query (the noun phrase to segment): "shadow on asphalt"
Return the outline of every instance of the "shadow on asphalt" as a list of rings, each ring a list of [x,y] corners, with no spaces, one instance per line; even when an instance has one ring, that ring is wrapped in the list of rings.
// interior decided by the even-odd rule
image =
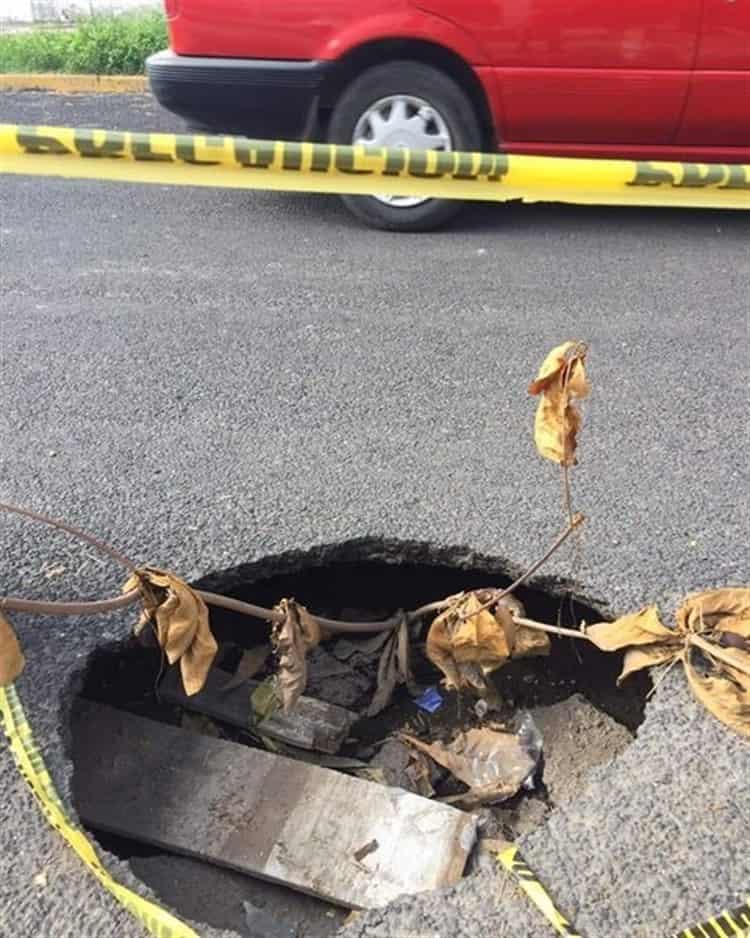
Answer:
[[[468,205],[452,223],[437,231],[419,233],[419,237],[449,237],[461,234],[500,232],[507,234],[516,231],[528,234],[538,230],[540,235],[616,231],[622,235],[642,235],[650,240],[661,237],[675,238],[685,234],[710,236],[726,232],[747,231],[750,235],[750,217],[745,213],[731,211],[611,206],[584,206],[547,203],[528,205],[512,201],[508,203],[479,203]],[[278,217],[310,222],[321,226],[366,231],[366,226],[350,214],[338,197],[324,194],[276,193],[251,193],[249,211],[258,212],[260,199],[264,208]],[[404,237],[401,233],[378,232],[381,236],[391,234],[395,237]]]

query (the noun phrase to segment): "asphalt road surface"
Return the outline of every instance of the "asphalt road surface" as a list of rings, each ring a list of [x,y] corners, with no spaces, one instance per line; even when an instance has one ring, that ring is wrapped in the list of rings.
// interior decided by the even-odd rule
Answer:
[[[748,582],[750,224],[746,215],[712,212],[476,205],[450,230],[430,235],[396,235],[365,230],[332,198],[5,177],[0,180],[1,277],[0,498],[51,512],[95,532],[138,560],[164,565],[190,578],[277,554],[364,538],[364,550],[408,553],[410,543],[466,564],[475,553],[503,560],[511,571],[530,563],[561,527],[559,474],[536,456],[530,437],[534,406],[525,389],[548,348],[571,336],[589,342],[593,396],[586,406],[580,465],[574,472],[575,505],[588,516],[577,590],[616,615],[656,601],[665,615],[691,589]],[[700,709],[675,668],[651,700],[637,739],[613,764],[596,771],[580,797],[522,843],[525,855],[586,938],[659,938],[744,900],[750,887],[750,747]],[[137,938],[142,929],[109,898],[41,818],[4,747],[0,749],[0,934],[6,938]],[[15,618],[29,661],[18,686],[59,788],[68,794],[67,709],[77,676],[96,644],[127,635],[131,614],[90,620]],[[442,895],[410,898],[362,917],[349,929],[354,938],[543,938],[551,932],[535,910],[496,873],[485,873]],[[121,572],[89,551],[41,528],[0,515],[0,582],[3,593],[50,598],[107,596],[120,588]],[[153,130],[179,128],[146,97],[70,97],[30,93],[0,96],[0,121]],[[568,577],[572,558],[565,552],[544,568],[546,577]],[[111,858],[113,871],[144,892],[125,865]]]

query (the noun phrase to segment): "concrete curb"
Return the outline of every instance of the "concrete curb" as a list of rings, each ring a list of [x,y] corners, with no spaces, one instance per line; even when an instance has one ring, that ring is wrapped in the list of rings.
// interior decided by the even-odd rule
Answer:
[[[148,89],[148,82],[146,76],[103,75],[41,73],[0,73],[0,90],[16,91],[37,90],[61,93],[145,93]]]

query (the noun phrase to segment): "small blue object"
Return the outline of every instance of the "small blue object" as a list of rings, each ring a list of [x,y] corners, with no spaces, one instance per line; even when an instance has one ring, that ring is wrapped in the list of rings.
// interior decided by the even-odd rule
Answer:
[[[429,713],[434,713],[443,705],[444,699],[436,687],[430,687],[419,696],[414,699],[415,704],[421,709]]]

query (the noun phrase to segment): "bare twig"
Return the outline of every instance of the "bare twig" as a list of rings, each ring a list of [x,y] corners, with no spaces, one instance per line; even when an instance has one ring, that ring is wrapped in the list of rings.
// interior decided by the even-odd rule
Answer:
[[[52,602],[25,599],[12,596],[0,597],[0,609],[4,609],[36,615],[67,616],[83,616],[107,613],[130,606],[139,600],[140,594],[138,590],[133,590],[118,596],[108,599],[93,601],[67,602],[60,601]]]
[[[31,600],[13,596],[0,597],[0,609],[38,615],[67,616],[85,616],[106,613],[129,607],[140,600],[140,592],[136,589],[105,600],[72,602]],[[0,509],[55,527],[85,541],[111,557],[132,571],[138,571],[136,565],[118,551],[91,535],[65,523],[17,506],[0,503]],[[481,609],[488,608],[513,591],[538,570],[584,520],[583,515],[575,515],[567,529],[556,539],[544,556],[504,590],[486,588],[473,591],[481,598],[487,595],[491,597]],[[208,605],[226,609],[269,622],[277,621],[280,615],[273,610],[237,599],[206,591],[195,590]],[[336,633],[365,633],[391,631],[402,623],[402,616],[398,614],[385,620],[370,622],[348,622],[317,616],[313,617],[324,630]],[[460,593],[425,605],[407,614],[408,621],[412,622],[426,615],[445,609],[464,594]],[[580,638],[586,636],[577,631],[519,619],[519,623],[548,632]]]
[[[137,565],[114,548],[90,534],[62,521],[54,519],[44,514],[7,503],[0,503],[0,510],[18,515],[27,519],[37,521],[65,532],[72,536],[84,541],[110,557],[131,571],[135,571]]]
[[[423,617],[443,610],[451,605],[466,594],[462,592],[450,596],[443,599],[426,604],[412,611],[407,613],[407,621],[411,623]]]
[[[653,683],[651,688],[646,696],[646,700],[649,700],[666,677],[677,663],[683,661],[683,654],[677,654],[672,660],[657,676]]]
[[[592,640],[584,631],[557,626],[539,622],[523,617],[513,616],[514,622],[522,626],[552,634],[583,640],[591,642]]]
[[[460,621],[464,621],[493,606],[506,596],[512,593],[538,570],[585,520],[583,514],[576,514],[566,529],[556,539],[544,555],[504,590],[495,591],[491,599],[487,601],[471,613],[462,616]]]
[[[68,602],[59,601],[53,602],[30,600],[12,596],[0,597],[0,609],[38,615],[67,616],[85,616],[115,611],[130,606],[139,600],[140,594],[137,589],[109,599],[94,601]],[[197,594],[210,606],[226,608],[245,615],[271,622],[275,621],[280,617],[273,610],[214,593],[196,590]],[[337,633],[367,633],[394,629],[402,621],[398,615],[385,620],[372,622],[347,622],[313,616],[322,628]]]
[[[221,607],[270,622],[278,621],[282,615],[270,609],[218,594],[197,590],[198,595],[209,605]],[[392,630],[398,626],[402,620],[398,614],[386,620],[371,622],[349,622],[329,619],[319,616],[312,616],[323,629],[339,633],[359,633]]]
[[[572,506],[572,499],[570,479],[569,466],[563,462],[562,467],[563,488],[565,509],[568,520],[568,523],[572,525],[574,517]]]
[[[737,657],[731,655],[730,651],[709,641],[694,633],[689,633],[687,640],[687,645],[696,647],[709,656],[743,673],[750,677],[750,667],[739,661]]]

